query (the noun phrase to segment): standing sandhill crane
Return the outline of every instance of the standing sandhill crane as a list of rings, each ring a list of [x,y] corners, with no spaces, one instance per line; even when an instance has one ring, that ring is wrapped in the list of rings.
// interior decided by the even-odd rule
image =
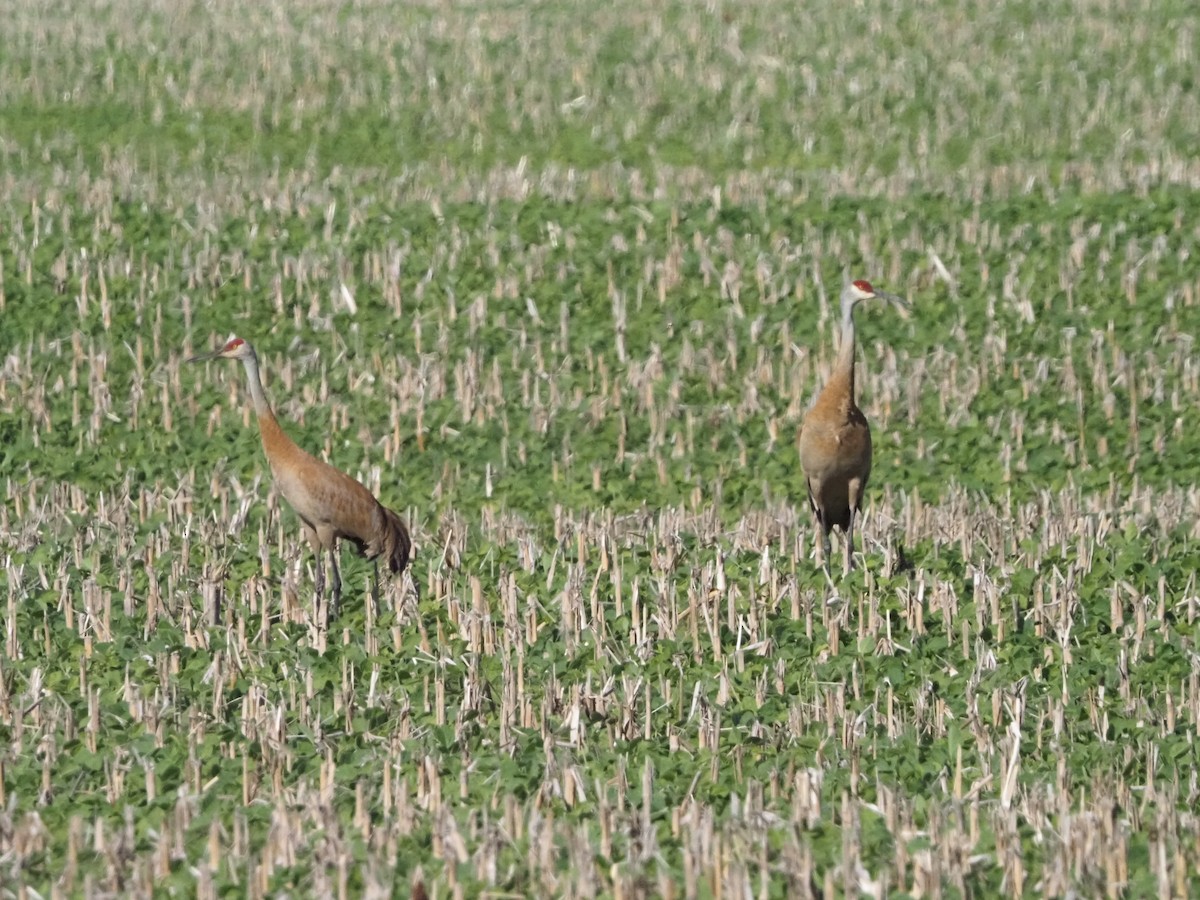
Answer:
[[[842,330],[841,343],[832,375],[805,416],[799,442],[800,463],[805,476],[809,501],[821,530],[823,554],[822,564],[828,570],[830,551],[830,531],[837,525],[844,533],[845,573],[852,567],[853,531],[871,470],[872,448],[870,429],[866,418],[855,402],[855,329],[852,312],[860,301],[876,298],[887,299],[907,309],[907,302],[895,295],[875,290],[868,281],[859,280],[846,284],[841,295]]]
[[[396,513],[380,504],[367,488],[356,480],[301,449],[282,430],[265,395],[260,378],[257,356],[251,344],[238,337],[231,337],[223,347],[213,352],[192,357],[188,363],[218,358],[239,360],[244,364],[259,426],[263,446],[275,483],[284,497],[300,518],[305,535],[316,556],[315,582],[317,623],[327,627],[330,611],[336,613],[341,592],[337,542],[340,538],[350,541],[361,555],[376,562],[381,556],[392,573],[400,573],[408,563],[411,544],[408,530]],[[325,583],[323,554],[329,552],[332,574],[332,602],[321,619]]]

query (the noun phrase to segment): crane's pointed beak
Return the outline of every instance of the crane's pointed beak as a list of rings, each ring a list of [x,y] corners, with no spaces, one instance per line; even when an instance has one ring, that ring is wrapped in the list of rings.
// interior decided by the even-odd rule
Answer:
[[[220,357],[223,351],[223,348],[211,352],[200,354],[187,359],[186,362],[191,363],[215,359]]]
[[[885,291],[875,290],[875,298],[887,300],[895,304],[903,310],[907,311],[911,310],[911,304],[903,298],[897,295]]]

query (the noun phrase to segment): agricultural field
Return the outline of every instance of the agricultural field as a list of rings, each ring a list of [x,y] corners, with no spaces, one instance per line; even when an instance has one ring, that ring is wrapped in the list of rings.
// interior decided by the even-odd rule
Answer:
[[[1200,12],[1181,0],[853,4],[690,2],[212,2],[9,0],[0,60],[0,897],[407,896],[418,881],[430,897],[1188,896],[1200,893],[1200,585],[1200,218]],[[313,558],[268,471],[239,365],[183,362],[236,334],[255,342],[276,412],[296,442],[359,479],[411,524],[416,557],[370,604],[372,564],[343,553],[344,607],[327,632],[313,622]],[[876,447],[856,571],[825,576],[796,452],[800,420],[833,365],[838,295],[847,274],[906,297],[912,312],[868,304],[858,310],[858,390]]]

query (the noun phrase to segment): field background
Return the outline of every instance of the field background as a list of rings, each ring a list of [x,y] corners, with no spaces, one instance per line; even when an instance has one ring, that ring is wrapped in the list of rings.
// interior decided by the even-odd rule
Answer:
[[[1200,892],[1198,583],[1200,328],[1200,13],[1181,0],[962,3],[625,2],[42,2],[2,0],[0,99],[0,896],[392,896],[421,878],[431,896],[1183,896]],[[310,624],[312,566],[294,517],[271,488],[238,365],[181,363],[235,332],[256,343],[276,410],[295,440],[361,479],[411,522],[417,552],[410,576],[385,585],[378,617],[364,601],[372,568],[345,554],[346,608],[327,635]],[[836,298],[845,272],[910,298],[914,310],[860,309],[859,392],[876,437],[861,570],[830,582],[818,571],[795,442],[803,411],[830,370]]]

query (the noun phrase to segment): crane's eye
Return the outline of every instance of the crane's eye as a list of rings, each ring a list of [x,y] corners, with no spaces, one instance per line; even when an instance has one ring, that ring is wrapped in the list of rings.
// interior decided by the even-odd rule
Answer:
[[[225,348],[226,351],[234,350],[244,344],[243,339],[239,338],[235,338],[228,342]]]
[[[874,290],[871,284],[865,280],[858,280],[853,283],[854,287],[865,293],[873,294]]]

